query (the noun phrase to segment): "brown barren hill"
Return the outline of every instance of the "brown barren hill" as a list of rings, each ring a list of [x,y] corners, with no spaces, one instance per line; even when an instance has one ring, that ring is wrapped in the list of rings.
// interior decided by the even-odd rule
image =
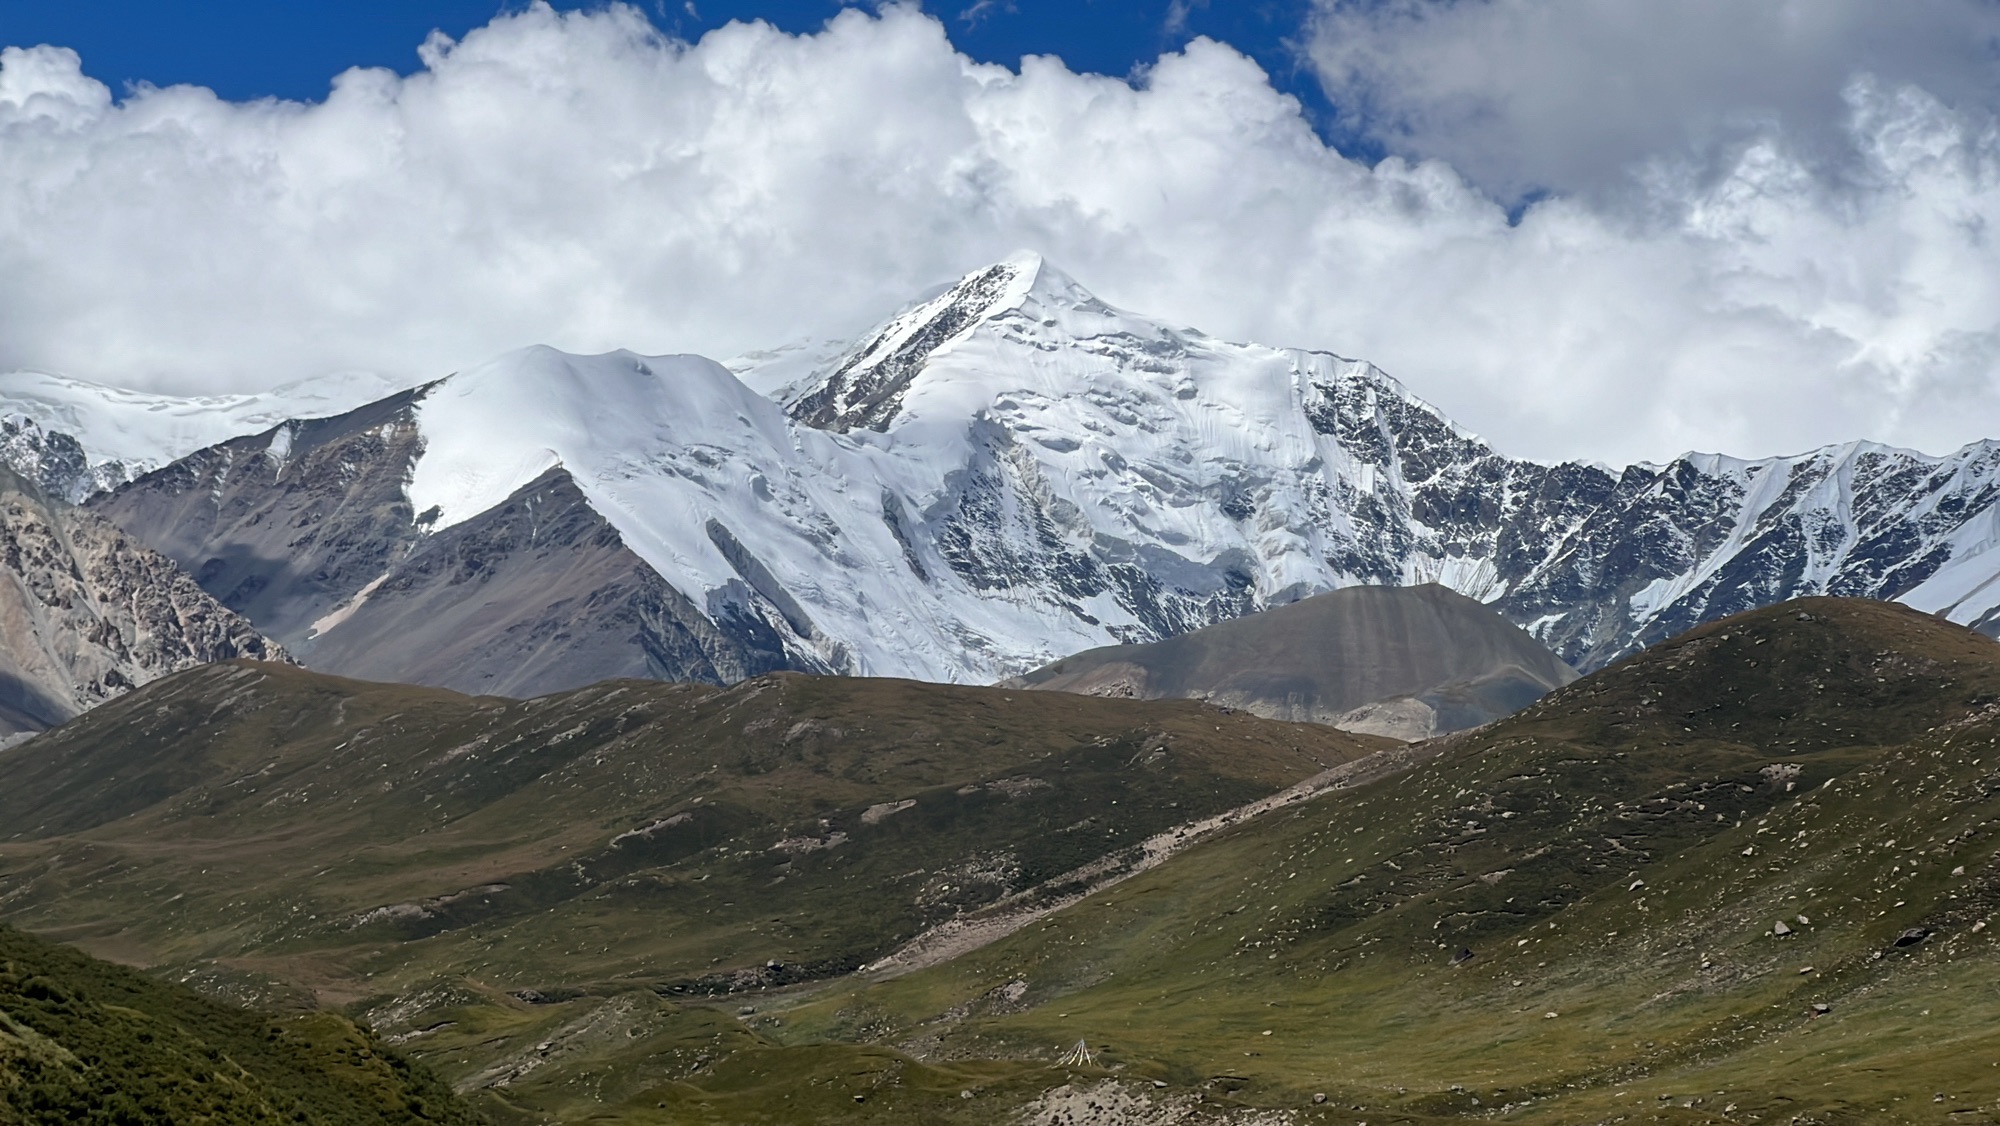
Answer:
[[[1579,675],[1543,645],[1487,607],[1438,584],[1407,587],[1356,587],[1335,591],[1151,644],[1103,647],[1075,654],[1011,682],[1021,687],[1114,697],[1200,699],[1274,719],[1331,724],[1352,730],[1413,739],[1477,726],[1518,710]]]

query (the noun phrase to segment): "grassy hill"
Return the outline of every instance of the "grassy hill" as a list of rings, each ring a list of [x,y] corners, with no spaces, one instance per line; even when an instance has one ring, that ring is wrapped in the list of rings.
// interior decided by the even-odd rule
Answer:
[[[862,1042],[927,1060],[1039,1059],[1045,1086],[1073,1076],[1072,1094],[1110,1121],[1194,1120],[1282,1109],[1299,1122],[1415,1122],[1481,1115],[1536,1122],[2000,1122],[2000,958],[1990,920],[2000,901],[2000,648],[1984,638],[1889,604],[1812,599],[1719,622],[1588,678],[1396,777],[1253,822],[1015,937],[923,974],[824,992],[786,1010],[762,1030],[777,1043]],[[914,1091],[900,1094],[906,1121],[979,1119]],[[688,1120],[753,1120],[712,1114],[717,1094],[686,1094]],[[1051,1066],[1080,1039],[1096,1052],[1096,1067]],[[1061,1120],[1046,1097],[1038,1121]]]
[[[386,1048],[372,1034],[330,1012],[274,1017],[215,1003],[191,991],[7,928],[0,928],[0,1121],[41,1123],[278,1124],[471,1124],[480,1120],[437,1079]]]
[[[1503,1122],[1835,1123],[2000,1121],[2000,862],[2000,645],[1895,605],[1816,598],[1717,622],[1582,680],[1496,725],[1392,753],[1406,769],[1244,817],[1152,867],[954,959],[896,976],[862,966],[936,921],[979,917],[1009,890],[1283,786],[1375,744],[1192,705],[780,676],[726,690],[619,684],[528,703],[476,700],[244,665],[173,679],[0,761],[20,786],[0,798],[0,900],[12,919],[227,989],[341,1004],[453,1080],[499,1122],[1029,1124]]]
[[[0,891],[7,920],[119,960],[162,968],[223,996],[269,1004],[349,1006],[497,1108],[530,1116],[570,1095],[511,1096],[530,1077],[575,1064],[595,1092],[609,1054],[731,1034],[738,995],[845,975],[931,926],[1114,854],[1179,823],[1230,809],[1386,744],[1327,729],[1281,724],[1186,702],[1159,704],[905,682],[775,675],[725,689],[621,681],[527,702],[349,681],[285,667],[238,662],[171,677],[0,756]]]

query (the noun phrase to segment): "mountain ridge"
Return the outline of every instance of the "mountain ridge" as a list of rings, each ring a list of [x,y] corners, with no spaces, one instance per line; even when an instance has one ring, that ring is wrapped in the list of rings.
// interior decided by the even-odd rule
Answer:
[[[768,1001],[761,1031],[800,1054],[829,1039],[908,1054],[913,1068],[984,1058],[1039,1069],[1043,1091],[993,1089],[1035,1124],[1282,1121],[1767,1122],[1947,1122],[1991,1117],[2000,1106],[1990,977],[2000,953],[1992,928],[2000,897],[1991,808],[2000,646],[1970,630],[1891,603],[1814,597],[1722,619],[1601,670],[1486,728],[1433,741],[1409,770],[1245,821],[1101,895],[954,961],[887,982],[852,980],[814,996]],[[896,1121],[948,1115],[948,1100],[910,1093]]]
[[[291,420],[340,414],[404,389],[395,380],[363,373],[341,373],[295,382],[261,393],[194,396],[176,396],[120,389],[47,372],[19,371],[0,373],[0,460],[53,496],[73,505],[209,446]]]
[[[785,380],[695,357],[571,356],[546,348],[515,352],[408,393],[409,459],[357,471],[355,488],[401,493],[394,520],[378,532],[390,556],[503,504],[556,464],[650,574],[632,582],[672,589],[717,640],[669,674],[718,678],[756,651],[798,670],[992,682],[1094,646],[1157,640],[1329,589],[1437,582],[1488,604],[1579,668],[1591,669],[1706,620],[1808,593],[1894,598],[2000,633],[2000,444],[1982,441],[1940,458],[1857,441],[1782,459],[1689,455],[1662,466],[1549,465],[1505,457],[1375,367],[1322,352],[1233,344],[1110,307],[1035,255],[1014,255],[894,315],[803,382],[779,355]],[[386,559],[261,622],[305,652],[297,626],[317,621],[393,567]],[[189,485],[170,496],[157,475],[92,500],[146,538],[138,495],[180,512],[207,503]],[[266,534],[226,529],[168,552],[197,575],[215,559],[225,569]],[[338,510],[348,485],[329,480],[313,506]],[[259,432],[267,450],[289,449],[286,425]],[[789,385],[781,403],[748,388]],[[234,591],[212,576],[209,589],[228,604]]]

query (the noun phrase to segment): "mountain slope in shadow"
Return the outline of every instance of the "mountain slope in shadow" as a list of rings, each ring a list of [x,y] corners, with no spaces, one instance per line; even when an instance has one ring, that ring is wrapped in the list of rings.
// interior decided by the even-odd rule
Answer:
[[[1403,739],[1417,739],[1477,726],[1518,710],[1549,691],[1574,681],[1578,674],[1533,638],[1487,607],[1438,584],[1409,587],[1349,587],[1149,644],[1103,647],[1076,654],[1008,683],[1026,688],[1143,699],[1192,698],[1288,721],[1321,723]]]

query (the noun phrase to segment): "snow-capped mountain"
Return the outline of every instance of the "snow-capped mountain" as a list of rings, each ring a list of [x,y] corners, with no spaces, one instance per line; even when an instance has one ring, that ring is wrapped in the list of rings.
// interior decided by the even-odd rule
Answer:
[[[1031,255],[984,270],[892,321],[788,405],[794,419],[932,464],[964,467],[956,483],[919,501],[928,530],[955,572],[980,589],[1064,589],[1081,598],[1110,594],[1118,609],[1091,613],[1122,639],[1160,637],[1243,610],[1345,585],[1439,582],[1492,605],[1586,669],[1712,618],[1799,595],[1825,593],[1897,598],[1991,630],[2000,602],[2000,556],[1993,557],[1996,445],[1982,442],[1940,458],[1863,442],[1759,462],[1690,453],[1666,466],[1547,465],[1503,457],[1371,365],[1316,352],[1227,343],[1110,308]]]
[[[53,497],[74,503],[206,447],[239,435],[260,431],[290,419],[338,414],[403,389],[390,379],[367,373],[346,373],[288,384],[260,394],[178,397],[116,389],[41,371],[0,372],[0,462],[31,480]]]
[[[229,416],[235,435],[92,501],[95,508],[189,567],[207,588],[320,668],[493,691],[533,692],[616,673],[726,680],[774,668],[990,682],[1096,645],[1155,639],[1339,586],[1438,582],[1488,603],[1585,669],[1712,617],[1810,592],[1896,597],[1992,629],[2000,602],[1993,508],[2000,452],[1985,442],[1941,459],[1862,443],[1756,462],[1693,454],[1665,466],[1546,465],[1503,457],[1370,365],[1323,353],[1226,342],[1109,307],[1032,254],[982,269],[902,312],[843,352],[804,347],[719,364],[698,357],[578,356],[532,348],[334,417],[245,430],[248,414]],[[90,469],[132,456],[103,435],[77,435]]]

